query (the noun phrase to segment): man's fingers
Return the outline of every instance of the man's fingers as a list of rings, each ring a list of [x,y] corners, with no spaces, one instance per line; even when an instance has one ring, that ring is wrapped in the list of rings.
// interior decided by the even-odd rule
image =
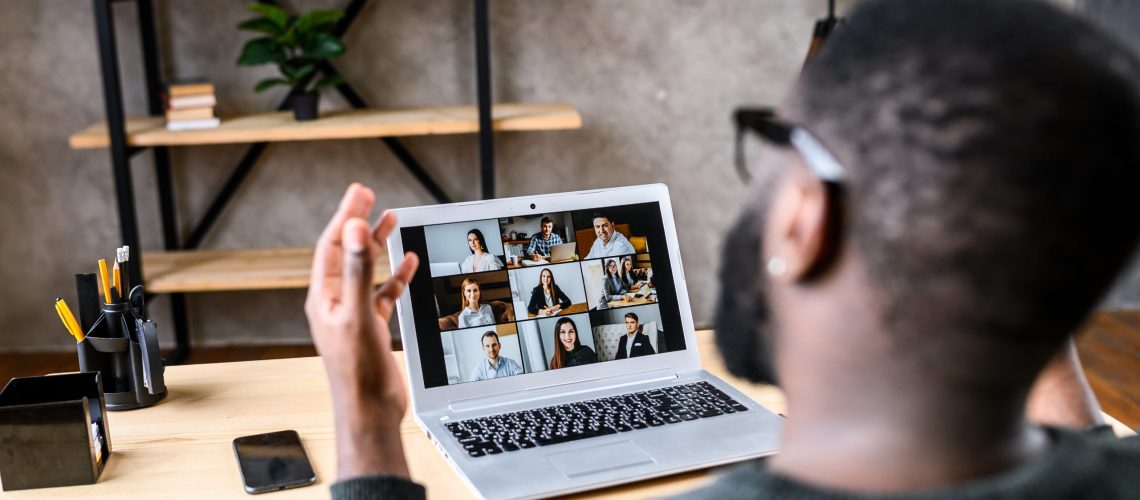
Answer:
[[[366,217],[371,208],[374,199],[374,195],[371,190],[357,183],[349,186],[336,211],[322,232],[316,243],[312,268],[308,298],[312,301],[316,301],[319,293],[325,292],[325,285],[330,275],[337,275],[341,273],[340,262],[340,252],[341,234],[344,223],[348,218],[355,216]]]
[[[377,314],[385,321],[391,318],[393,304],[403,292],[414,275],[419,263],[418,256],[411,252],[407,252],[404,259],[388,281],[384,284],[376,294],[374,301],[374,306]]]
[[[371,210],[375,199],[375,195],[372,190],[358,183],[353,183],[347,189],[335,213],[319,238],[334,244],[340,244],[341,226],[351,217],[366,218]]]
[[[366,221],[362,218],[353,217],[348,219],[344,224],[341,234],[343,245],[343,274],[341,300],[342,306],[349,311],[359,311],[366,306],[372,287],[373,267],[371,254],[369,248],[369,229]]]
[[[378,258],[379,254],[386,245],[386,241],[394,229],[397,225],[397,218],[395,213],[391,211],[385,211],[381,216],[372,231],[372,237],[376,245],[373,246],[374,252],[374,258]]]

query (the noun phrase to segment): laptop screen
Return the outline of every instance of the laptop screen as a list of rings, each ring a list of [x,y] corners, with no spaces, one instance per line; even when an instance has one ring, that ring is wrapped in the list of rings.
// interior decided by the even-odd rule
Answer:
[[[600,207],[595,209],[525,215],[505,214],[498,218],[402,228],[401,235],[405,250],[416,253],[422,263],[409,286],[424,384],[431,388],[555,370],[590,370],[592,365],[686,349],[659,203],[654,202]]]

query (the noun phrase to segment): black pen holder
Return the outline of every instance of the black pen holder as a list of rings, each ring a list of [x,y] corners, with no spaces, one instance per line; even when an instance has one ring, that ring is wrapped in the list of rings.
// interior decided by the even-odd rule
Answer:
[[[111,442],[106,423],[106,408],[98,372],[16,378],[11,379],[0,394],[0,480],[5,491],[96,483],[111,453]]]
[[[158,344],[152,323],[136,320],[128,303],[103,304],[101,315],[77,346],[80,371],[96,371],[102,374],[107,409],[112,411],[136,409],[153,405],[165,397],[164,366],[158,355]]]

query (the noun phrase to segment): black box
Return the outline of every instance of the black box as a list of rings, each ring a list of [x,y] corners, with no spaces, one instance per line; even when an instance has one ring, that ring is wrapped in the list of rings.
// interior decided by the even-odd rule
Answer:
[[[0,394],[0,478],[4,491],[96,483],[111,453],[111,444],[105,418],[106,408],[98,372],[16,378],[11,379]]]

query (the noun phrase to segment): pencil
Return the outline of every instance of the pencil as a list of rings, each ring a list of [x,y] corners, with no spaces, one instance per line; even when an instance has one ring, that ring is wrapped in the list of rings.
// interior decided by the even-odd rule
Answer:
[[[100,259],[98,260],[101,282],[101,287],[104,294],[105,304],[111,304],[112,302],[108,270],[106,259]]]
[[[131,284],[129,272],[129,267],[127,264],[129,260],[129,246],[123,246],[116,250],[117,263],[120,262],[121,281],[124,288],[120,290],[120,294],[124,295],[125,300],[129,295]]]
[[[126,295],[123,289],[122,285],[120,269],[120,265],[118,261],[113,264],[112,273],[112,280],[116,293],[121,300],[125,299]]]

